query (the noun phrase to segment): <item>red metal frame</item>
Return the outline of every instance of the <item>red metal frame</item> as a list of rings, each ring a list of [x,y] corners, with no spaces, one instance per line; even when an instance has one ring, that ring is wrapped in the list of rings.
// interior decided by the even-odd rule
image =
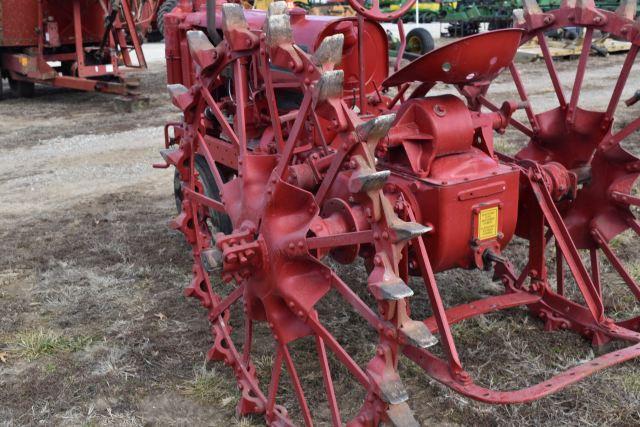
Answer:
[[[640,289],[607,242],[629,228],[640,234],[640,226],[628,208],[639,201],[629,193],[640,172],[640,160],[619,147],[622,140],[640,127],[639,119],[613,135],[610,124],[640,44],[640,27],[624,4],[616,14],[597,10],[592,2],[567,5],[545,14],[529,0],[519,30],[506,30],[470,37],[428,54],[384,81],[370,82],[383,51],[364,49],[365,39],[376,31],[374,23],[359,17],[357,27],[341,33],[330,21],[310,20],[280,2],[272,4],[266,16],[226,3],[217,13],[224,39],[215,47],[203,32],[205,17],[185,1],[168,18],[167,48],[171,101],[184,112],[183,123],[168,125],[163,167],[175,166],[181,185],[181,212],[173,223],[193,247],[193,280],[184,293],[198,298],[210,314],[214,343],[207,357],[230,364],[242,390],[238,413],[263,413],[268,423],[291,426],[291,418],[277,402],[283,362],[290,377],[305,425],[312,425],[313,418],[289,343],[310,336],[315,341],[332,424],[343,425],[327,357],[328,348],[366,392],[366,398],[350,425],[376,425],[382,422],[416,426],[398,370],[398,355],[404,354],[437,380],[466,396],[488,403],[522,403],[544,397],[602,369],[640,356],[640,319],[616,322],[605,313],[597,252],[600,248],[638,298]],[[598,345],[614,340],[632,343],[522,390],[494,391],[475,385],[459,356],[450,326],[466,318],[522,305],[544,321],[544,330],[570,329]],[[579,60],[571,97],[565,97],[545,42],[544,31],[572,24],[586,27],[589,41],[596,27],[633,43],[605,112],[580,110],[578,97],[588,59],[588,41]],[[314,306],[333,288],[379,335],[375,356],[364,366],[359,366],[325,326]],[[538,36],[561,107],[535,114],[513,59],[518,43]],[[504,294],[448,308],[443,302],[433,273],[457,267],[487,269],[504,285]],[[275,357],[269,384],[263,392],[251,361],[254,322],[265,322],[273,333]],[[370,272],[366,284],[376,303],[372,308],[322,260],[327,256],[349,265],[359,254]],[[411,318],[409,275],[422,277],[434,315],[421,321]],[[522,131],[526,145],[514,159],[495,151],[492,136],[509,126]],[[509,69],[519,100],[507,100],[499,107],[490,100],[490,83],[502,69]],[[528,264],[518,272],[501,252],[515,233],[529,241]],[[244,342],[236,343],[230,338],[230,310],[237,306],[244,310]],[[452,95],[427,96],[436,79],[455,86],[466,102]],[[216,211],[229,216],[233,228],[221,234],[209,227]],[[564,268],[566,262],[583,304],[565,294]],[[490,217],[489,232],[480,231],[479,214],[497,207]],[[212,178],[208,180],[197,166],[196,157],[205,159]],[[546,264],[554,260],[558,273],[554,288]],[[511,117],[517,109],[525,110],[529,126]],[[583,264],[579,250],[590,250],[591,270]],[[554,240],[557,259],[549,260],[545,249]],[[282,106],[296,96],[279,92],[285,88],[299,95],[296,105]],[[439,341],[444,357],[427,350]],[[393,99],[384,93],[392,85],[399,91]],[[212,281],[213,273],[220,273],[225,286]],[[359,78],[351,83],[347,75],[356,68]],[[235,176],[224,174],[221,165],[233,168]],[[410,83],[422,83],[407,97]],[[209,191],[214,186],[220,190],[219,197]],[[364,12],[364,17],[389,18]]]

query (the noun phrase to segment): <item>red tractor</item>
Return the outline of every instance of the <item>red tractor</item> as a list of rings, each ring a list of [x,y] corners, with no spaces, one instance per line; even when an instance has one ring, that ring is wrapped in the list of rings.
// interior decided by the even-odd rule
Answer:
[[[263,414],[268,425],[321,424],[367,426],[385,423],[402,426],[417,425],[398,367],[403,354],[436,380],[471,399],[497,404],[529,402],[555,392],[598,371],[640,356],[640,318],[613,319],[602,301],[609,289],[600,279],[600,253],[616,269],[634,297],[640,300],[640,288],[617,256],[611,240],[628,229],[640,234],[640,224],[629,207],[640,205],[631,190],[640,172],[640,160],[621,147],[621,143],[640,128],[640,117],[614,131],[615,114],[640,46],[640,24],[635,20],[635,0],[624,0],[616,12],[599,11],[592,0],[566,0],[560,9],[543,13],[534,0],[524,0],[525,10],[515,14],[515,28],[474,35],[428,53],[389,75],[387,39],[378,21],[397,21],[414,2],[409,0],[397,12],[383,13],[377,0],[365,4],[349,0],[359,17],[313,17],[282,2],[273,2],[267,12],[245,10],[238,4],[182,0],[166,20],[166,52],[171,100],[183,113],[182,122],[167,124],[163,167],[175,166],[175,190],[179,213],[172,223],[192,246],[193,277],[184,294],[197,298],[207,311],[214,340],[207,358],[225,362],[235,374],[241,394],[236,410],[240,415]],[[527,307],[548,332],[563,329],[583,336],[597,346],[614,341],[628,344],[524,389],[501,392],[480,386],[463,367],[451,326],[471,317],[519,306]],[[595,30],[632,43],[609,100],[598,110],[580,108],[579,98]],[[502,285],[502,294],[445,308],[434,273],[453,269],[476,269],[489,272]],[[535,38],[540,43],[558,105],[543,112],[532,105],[514,59],[518,46]],[[568,26],[587,29],[570,94],[565,93],[547,46],[545,33]],[[333,332],[329,320],[348,308],[359,314],[377,338],[368,362],[348,350],[348,339]],[[312,412],[298,369],[311,360],[319,365],[328,410]],[[336,392],[334,377],[350,373],[363,398],[356,411],[346,411],[344,398]],[[522,133],[522,148],[514,157],[499,152],[494,145],[494,136],[511,126]],[[509,73],[515,83],[514,97],[499,104],[490,101],[492,82],[500,73]],[[265,348],[264,336],[273,343],[271,374],[257,373],[254,356]],[[283,363],[300,410],[289,414],[282,404]],[[364,261],[366,286],[339,276],[360,257]],[[419,291],[429,299],[430,315],[422,319],[412,312],[412,296]],[[512,263],[505,250],[517,235],[527,262]],[[330,294],[345,304],[319,309]],[[431,90],[441,82],[453,93],[433,96]],[[263,331],[261,345],[255,346],[258,331]]]

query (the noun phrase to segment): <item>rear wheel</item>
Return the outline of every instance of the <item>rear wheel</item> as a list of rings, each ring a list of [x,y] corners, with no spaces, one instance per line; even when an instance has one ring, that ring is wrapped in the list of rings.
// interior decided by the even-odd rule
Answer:
[[[199,185],[201,191],[208,197],[215,200],[220,200],[220,191],[217,186],[214,178],[205,158],[200,155],[196,155],[194,159],[195,168],[198,173]],[[210,226],[218,231],[228,234],[232,231],[231,220],[227,215],[211,209],[209,210]],[[174,176],[174,192],[176,203],[176,207],[179,214],[182,210],[182,202],[183,198],[182,189],[182,183],[179,172],[176,170]],[[218,166],[222,176],[223,180],[227,181],[233,178],[235,172],[230,169]]]
[[[426,29],[422,28],[414,28],[408,33],[407,38],[407,42],[406,51],[414,54],[423,55],[429,52],[434,49],[435,45],[432,35]]]
[[[169,13],[177,6],[178,0],[167,0],[162,3],[158,9],[157,16],[157,28],[160,33],[164,38],[164,21],[165,15]]]
[[[35,84],[32,82],[10,79],[9,78],[10,88],[13,93],[19,97],[31,98],[34,94],[35,90]]]

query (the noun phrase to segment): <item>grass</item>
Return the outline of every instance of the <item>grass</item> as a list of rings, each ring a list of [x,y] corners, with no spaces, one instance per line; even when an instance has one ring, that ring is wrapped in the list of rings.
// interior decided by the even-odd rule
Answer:
[[[199,401],[224,407],[236,403],[237,396],[231,396],[228,392],[228,378],[226,378],[215,370],[208,370],[204,367],[195,371],[195,378],[186,384],[183,390],[185,394]]]
[[[63,352],[76,352],[84,349],[93,342],[93,338],[89,337],[68,337],[58,333],[48,330],[40,329],[33,331],[21,332],[16,337],[15,344],[17,348],[17,352],[23,357],[31,361],[47,355],[51,355]]]

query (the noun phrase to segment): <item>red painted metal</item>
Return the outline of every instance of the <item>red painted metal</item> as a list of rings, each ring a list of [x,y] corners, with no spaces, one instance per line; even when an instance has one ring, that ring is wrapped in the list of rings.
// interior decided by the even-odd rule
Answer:
[[[491,81],[509,65],[519,45],[523,31],[519,29],[507,29],[467,37],[432,51],[415,60],[405,67],[389,77],[382,85],[388,87],[417,81],[432,83],[439,82],[455,84],[469,84],[481,81]],[[474,52],[473,56],[469,52]]]
[[[517,29],[492,32],[467,38],[424,56],[387,78],[388,64],[382,29],[373,20],[310,17],[278,1],[267,12],[245,11],[237,4],[218,5],[217,18],[223,38],[215,47],[203,31],[207,21],[200,2],[183,1],[167,19],[167,56],[172,102],[184,112],[183,123],[168,125],[163,167],[175,166],[181,210],[173,224],[193,247],[193,280],[184,293],[198,298],[208,311],[215,342],[207,356],[231,365],[243,394],[237,406],[238,414],[260,413],[272,425],[291,425],[296,418],[310,426],[315,418],[297,370],[300,363],[291,344],[308,336],[314,341],[329,410],[322,422],[340,425],[346,421],[334,388],[328,351],[351,375],[367,396],[348,425],[416,425],[399,372],[398,358],[403,353],[435,379],[462,394],[487,403],[524,403],[546,396],[600,370],[640,356],[640,320],[633,318],[616,323],[608,317],[603,301],[609,289],[600,278],[599,249],[607,257],[638,300],[640,290],[609,242],[628,228],[640,234],[640,226],[629,207],[639,205],[631,190],[640,172],[640,160],[621,148],[620,143],[640,127],[640,118],[613,134],[615,111],[640,45],[640,25],[629,18],[627,6],[618,13],[598,11],[589,1],[544,13],[530,0]],[[451,326],[468,318],[523,305],[543,321],[544,330],[570,329],[598,345],[619,340],[632,344],[521,390],[494,391],[476,385],[461,360]],[[545,31],[570,24],[586,27],[589,40],[596,28],[633,43],[609,103],[598,112],[579,108],[579,95],[588,62],[588,43],[579,60],[571,94],[565,94],[545,43]],[[315,307],[333,289],[378,335],[375,354],[367,364],[358,364],[330,331]],[[513,59],[518,44],[539,37],[560,107],[536,113]],[[434,273],[454,268],[493,270],[493,277],[504,285],[504,294],[452,307],[444,305]],[[268,385],[260,386],[251,360],[254,323],[265,322],[273,335],[275,356]],[[370,306],[332,270],[327,258],[349,265],[360,255],[368,268],[367,288],[376,303]],[[411,275],[422,277],[433,315],[426,319],[411,318]],[[495,150],[493,136],[511,126],[523,132],[523,148],[514,159]],[[491,101],[491,80],[507,69],[514,81],[514,98],[498,104]],[[516,234],[528,241],[528,263],[518,272],[502,252]],[[278,403],[283,364],[289,376],[301,412],[292,416]],[[244,334],[236,342],[230,337],[230,311],[239,308],[244,316]],[[427,96],[436,82],[449,83],[459,94]],[[571,300],[565,291],[565,266],[573,277],[579,297]],[[555,246],[556,284],[547,272],[551,240]],[[388,20],[372,3],[373,12],[359,10],[364,17]],[[523,108],[529,124],[517,120],[512,115]],[[587,269],[580,251],[589,251],[591,265]],[[393,87],[399,92],[392,99],[385,91]],[[219,273],[224,285],[213,279]],[[440,352],[427,350],[439,344]]]
[[[147,68],[128,2],[101,0],[97,1],[79,0],[32,0],[26,1],[0,0],[0,72],[14,81],[29,85],[37,83],[88,91],[97,91],[134,96],[138,81],[125,75],[122,66],[133,68]]]

